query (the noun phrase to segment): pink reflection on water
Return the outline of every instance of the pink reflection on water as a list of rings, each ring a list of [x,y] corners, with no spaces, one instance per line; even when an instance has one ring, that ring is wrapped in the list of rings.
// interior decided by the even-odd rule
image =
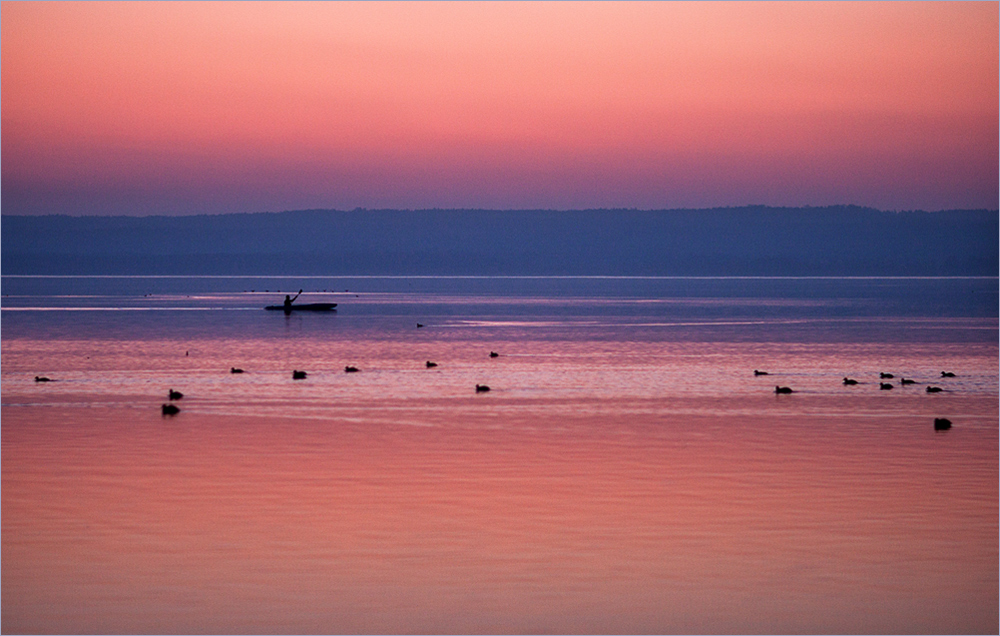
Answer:
[[[506,341],[497,360],[478,341],[436,340],[409,345],[375,340],[315,339],[303,348],[267,341],[3,341],[3,630],[9,632],[313,632],[631,632],[985,632],[997,630],[997,351],[970,345],[827,345]],[[928,396],[921,385],[883,393],[873,384],[843,388],[841,375],[871,376],[884,367],[928,381],[943,368],[962,370],[947,394]],[[185,392],[178,417],[162,418],[157,410],[169,386]],[[954,419],[954,429],[935,434],[930,421],[940,414]],[[49,369],[59,382],[35,385],[33,369]],[[771,384],[793,384],[800,393],[774,397]],[[306,382],[292,382],[291,367],[311,370]],[[471,386],[484,380],[496,390],[476,396]],[[244,377],[227,373],[233,363],[248,369]],[[760,366],[776,375],[757,378],[750,371]],[[362,373],[343,374],[346,363],[359,364]],[[440,362],[438,369],[421,368],[426,358]]]
[[[105,409],[4,409],[4,629],[9,631],[426,632],[983,631],[996,622],[996,428],[940,434],[902,417],[845,436],[843,418],[663,418],[633,414],[621,420],[561,415],[497,429],[439,420],[435,426],[387,426],[263,418],[190,417],[166,422],[150,414],[128,417]]]

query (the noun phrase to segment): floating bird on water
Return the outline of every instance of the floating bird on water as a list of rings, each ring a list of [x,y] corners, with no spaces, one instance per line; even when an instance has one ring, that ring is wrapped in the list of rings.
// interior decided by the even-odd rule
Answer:
[[[762,376],[769,375],[769,373],[765,371],[755,370],[754,371],[754,376]]]
[[[934,430],[946,430],[951,429],[952,423],[949,419],[945,418],[934,418]]]
[[[307,379],[307,372],[297,370],[293,370],[292,379],[295,380]]]
[[[438,366],[437,363],[431,362],[432,361],[427,361],[426,364],[426,368],[433,368]]]
[[[943,389],[940,387],[933,386],[929,386],[925,389],[927,393],[934,393],[941,392]]]
[[[422,328],[424,325],[420,323],[417,323],[417,328]]]
[[[793,393],[793,390],[789,387],[776,386],[774,392],[777,394],[789,394]]]
[[[241,368],[231,367],[230,371],[232,375],[233,374],[241,374],[245,371]]]
[[[846,385],[857,385],[859,381],[845,377],[844,379],[843,377],[843,384]]]
[[[176,406],[172,404],[162,404],[161,409],[162,415],[175,415],[180,412],[180,409]]]
[[[911,385],[916,383],[915,381],[911,379],[901,378],[900,383],[902,385]]]
[[[491,390],[489,386],[485,385],[476,384],[475,389],[476,392],[487,392]]]
[[[942,371],[941,373],[941,377],[945,377],[950,378],[956,377],[954,373]]]
[[[348,373],[352,373],[359,372],[359,368],[352,366],[345,366],[345,372]]]
[[[890,383],[880,383],[880,390],[891,390],[895,387]]]
[[[883,379],[893,379],[894,375],[890,373],[886,373],[882,372],[880,374],[880,378]]]
[[[54,381],[49,378],[44,376],[35,376],[34,381],[37,382],[49,382]]]
[[[182,393],[178,391],[174,391],[173,389],[168,389],[168,400],[178,400],[184,397]]]
[[[490,358],[495,358],[499,356],[499,355],[497,352],[491,351],[489,355]]]

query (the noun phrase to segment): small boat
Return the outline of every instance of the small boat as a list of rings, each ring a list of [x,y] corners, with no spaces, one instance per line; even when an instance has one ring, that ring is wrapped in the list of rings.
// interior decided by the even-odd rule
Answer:
[[[285,311],[289,312],[294,311],[333,311],[337,305],[337,303],[305,303],[301,304],[293,304],[286,308],[284,305],[270,305],[265,307],[266,310],[279,311]]]

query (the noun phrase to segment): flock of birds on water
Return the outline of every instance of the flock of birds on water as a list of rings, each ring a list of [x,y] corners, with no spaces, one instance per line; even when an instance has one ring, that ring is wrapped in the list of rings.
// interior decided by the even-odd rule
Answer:
[[[171,403],[161,405],[161,410],[163,415],[177,415],[180,411],[179,407]],[[292,375],[292,380],[305,380],[308,376],[308,372],[301,370],[293,370]],[[183,398],[183,394],[170,388],[168,391],[168,399],[170,402]],[[490,391],[491,389],[488,385],[482,384],[475,384],[475,393],[481,393]],[[356,373],[361,370],[357,367],[349,365],[344,368],[345,373]],[[241,374],[245,372],[242,368],[235,367],[231,367],[230,374]],[[437,363],[430,361],[426,361],[425,366],[429,369],[438,367]],[[35,382],[47,382],[52,380],[49,378],[36,376]],[[492,350],[489,355],[490,358],[496,358],[500,355]],[[423,326],[418,323],[418,327]]]
[[[161,411],[163,416],[172,416],[180,413],[180,408],[171,402],[182,399],[184,397],[183,393],[168,388],[168,390],[168,399],[169,403],[161,405]],[[292,380],[306,380],[309,374],[303,370],[292,370]],[[491,389],[488,385],[482,384],[475,384],[475,392],[480,393],[489,392]],[[37,383],[53,382],[54,380],[48,377],[42,376],[35,376],[33,380]],[[344,368],[345,373],[356,373],[361,370],[355,366],[349,365]],[[244,369],[236,367],[230,367],[230,374],[241,374],[245,373]],[[431,361],[426,361],[426,369],[436,368],[438,364]],[[494,351],[490,351],[489,358],[497,358],[500,354]],[[189,356],[189,352],[185,352],[185,356]],[[418,323],[418,328],[424,326]]]
[[[896,378],[893,373],[880,372],[879,376],[879,385],[880,390],[892,390],[895,386],[890,382],[883,382],[880,380],[892,380]],[[947,430],[951,428],[952,422],[946,418],[934,418],[934,431]],[[790,394],[795,392],[791,387],[776,385],[774,391],[775,394]],[[846,386],[852,386],[860,384],[858,380],[847,377],[843,377],[842,384]],[[904,386],[917,384],[916,380],[900,377],[900,385]],[[942,387],[927,385],[926,390],[927,393],[938,393],[944,390]],[[947,371],[942,371],[940,377],[944,379],[947,378],[955,378],[957,374]],[[754,376],[768,376],[768,372],[754,369]]]
[[[789,394],[795,392],[789,387],[775,386],[775,394]],[[842,385],[851,386],[861,384],[858,380],[846,377],[843,377]],[[903,386],[917,384],[916,380],[900,377],[900,385]],[[937,393],[943,391],[943,388],[936,386],[926,386],[926,393]],[[884,382],[880,382],[880,390],[891,390],[895,387],[892,383]],[[896,377],[891,373],[880,372],[880,380],[893,379]],[[954,378],[957,376],[952,372],[942,371],[940,378]],[[770,374],[768,372],[754,369],[754,376],[765,376]]]
[[[184,398],[183,393],[169,388],[167,398],[169,403],[161,405],[161,411],[163,416],[172,416],[179,413],[181,409],[171,402]],[[891,383],[881,381],[896,379],[893,373],[879,372],[879,390],[892,390],[895,386]],[[951,428],[952,422],[946,418],[934,418],[934,430],[947,430]],[[308,372],[301,370],[292,370],[292,380],[305,380],[308,376]],[[791,394],[795,392],[791,387],[775,385],[774,394]],[[851,386],[862,384],[857,380],[845,376],[842,381],[843,386]],[[475,393],[481,393],[491,391],[490,386],[483,384],[475,384]],[[904,386],[916,384],[915,380],[900,376],[900,385]],[[943,391],[942,387],[927,385],[926,393],[937,393]],[[944,379],[957,377],[955,373],[942,370],[940,378]],[[55,381],[50,378],[43,376],[35,376],[34,381],[40,383]],[[361,370],[357,367],[349,365],[344,368],[345,373],[356,373]],[[770,372],[754,369],[753,376],[768,376]],[[236,367],[231,367],[230,374],[243,374],[244,369]],[[436,368],[438,364],[431,361],[426,361],[426,369]],[[488,357],[493,358],[499,357],[498,352],[491,351]],[[418,328],[423,326],[418,323]]]

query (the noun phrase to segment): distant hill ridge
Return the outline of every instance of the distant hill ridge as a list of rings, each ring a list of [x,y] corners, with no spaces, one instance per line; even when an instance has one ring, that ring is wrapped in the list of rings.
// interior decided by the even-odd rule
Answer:
[[[891,212],[853,206],[790,208],[752,206],[736,208],[649,210],[315,210],[217,215],[128,217],[0,216],[0,252],[3,274],[225,274],[352,275],[356,274],[557,275],[858,275],[998,275],[998,210],[971,210]]]

